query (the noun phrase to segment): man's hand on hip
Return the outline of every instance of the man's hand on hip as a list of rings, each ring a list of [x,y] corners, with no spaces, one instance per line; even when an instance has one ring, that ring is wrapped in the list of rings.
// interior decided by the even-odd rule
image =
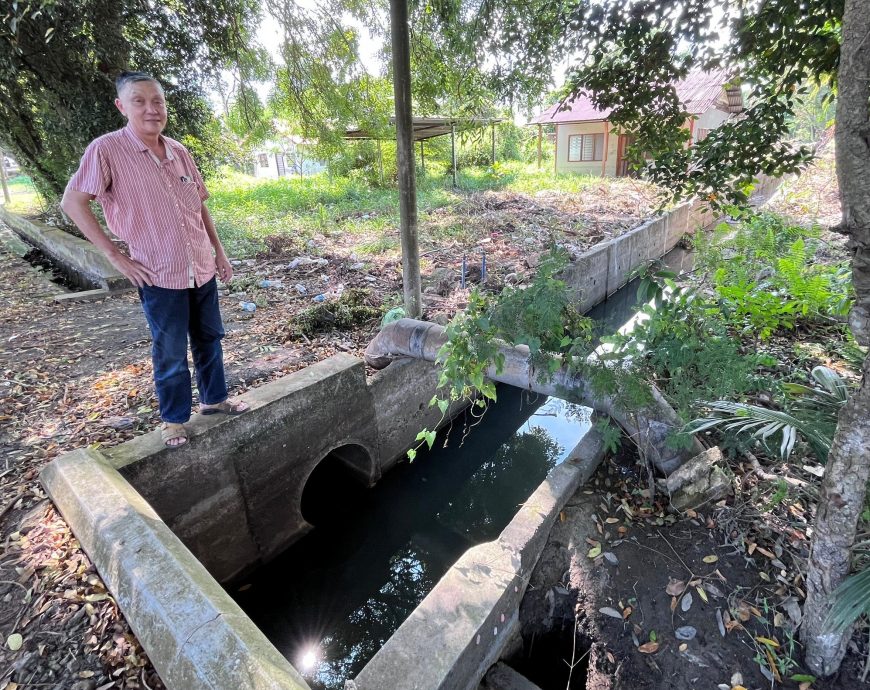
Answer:
[[[231,264],[225,255],[220,255],[215,257],[215,263],[218,276],[223,283],[229,283],[233,276],[233,269]]]
[[[142,264],[119,252],[109,257],[109,260],[116,269],[127,278],[138,288],[140,288],[146,285],[150,286],[154,284],[156,277],[154,273]]]

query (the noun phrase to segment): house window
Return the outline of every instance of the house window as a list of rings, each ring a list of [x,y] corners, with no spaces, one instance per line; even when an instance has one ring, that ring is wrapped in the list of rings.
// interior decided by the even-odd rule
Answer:
[[[604,134],[572,134],[568,139],[568,161],[573,163],[579,161],[601,161],[604,157]]]
[[[262,154],[258,154],[259,166],[262,168],[269,168],[269,162],[268,155],[264,153],[260,153]]]
[[[700,128],[695,130],[695,142],[699,142],[707,138],[709,134],[710,130]]]
[[[568,149],[568,162],[593,161],[599,161],[603,160],[604,141],[604,134],[583,134],[569,136]]]

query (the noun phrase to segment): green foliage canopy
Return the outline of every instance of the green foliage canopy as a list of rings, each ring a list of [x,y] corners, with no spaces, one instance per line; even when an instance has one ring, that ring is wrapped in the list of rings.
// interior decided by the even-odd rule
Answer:
[[[209,156],[217,154],[218,147],[206,140],[215,136],[213,118],[202,89],[222,68],[243,63],[258,10],[257,0],[201,0],[148,2],[144,0],[80,0],[76,2],[38,0],[28,3],[12,3],[0,18],[0,146],[12,152],[47,196],[60,195],[87,142],[124,124],[114,105],[114,79],[121,70],[134,69],[148,72],[163,83],[171,113],[168,134],[189,143],[199,141],[200,164],[208,168]]]

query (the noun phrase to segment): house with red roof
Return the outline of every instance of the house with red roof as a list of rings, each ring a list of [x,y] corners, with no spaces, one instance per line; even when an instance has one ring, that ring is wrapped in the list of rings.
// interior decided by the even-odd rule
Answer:
[[[631,133],[617,132],[608,121],[610,109],[598,110],[587,96],[581,94],[565,103],[557,103],[533,119],[530,124],[538,124],[539,138],[544,125],[555,125],[555,172],[560,173],[570,172],[608,176],[621,176],[629,173],[624,153],[632,141]],[[691,142],[701,141],[714,129],[743,110],[743,99],[740,87],[732,82],[724,70],[692,72],[683,80],[674,84],[676,92],[688,115],[686,126],[691,134]]]

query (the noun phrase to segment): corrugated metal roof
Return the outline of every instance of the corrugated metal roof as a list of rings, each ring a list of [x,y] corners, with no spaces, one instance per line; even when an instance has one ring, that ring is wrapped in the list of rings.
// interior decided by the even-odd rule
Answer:
[[[727,73],[722,69],[706,72],[698,71],[690,73],[685,79],[675,83],[675,90],[689,115],[700,115],[716,105],[721,100],[724,107],[731,113],[742,112],[742,95],[738,86],[728,87],[723,96],[723,89],[729,80]],[[581,94],[567,102],[567,109],[560,110],[561,103],[555,104],[531,120],[530,124],[547,124],[606,120],[612,111],[611,109],[597,110],[586,94]]]

